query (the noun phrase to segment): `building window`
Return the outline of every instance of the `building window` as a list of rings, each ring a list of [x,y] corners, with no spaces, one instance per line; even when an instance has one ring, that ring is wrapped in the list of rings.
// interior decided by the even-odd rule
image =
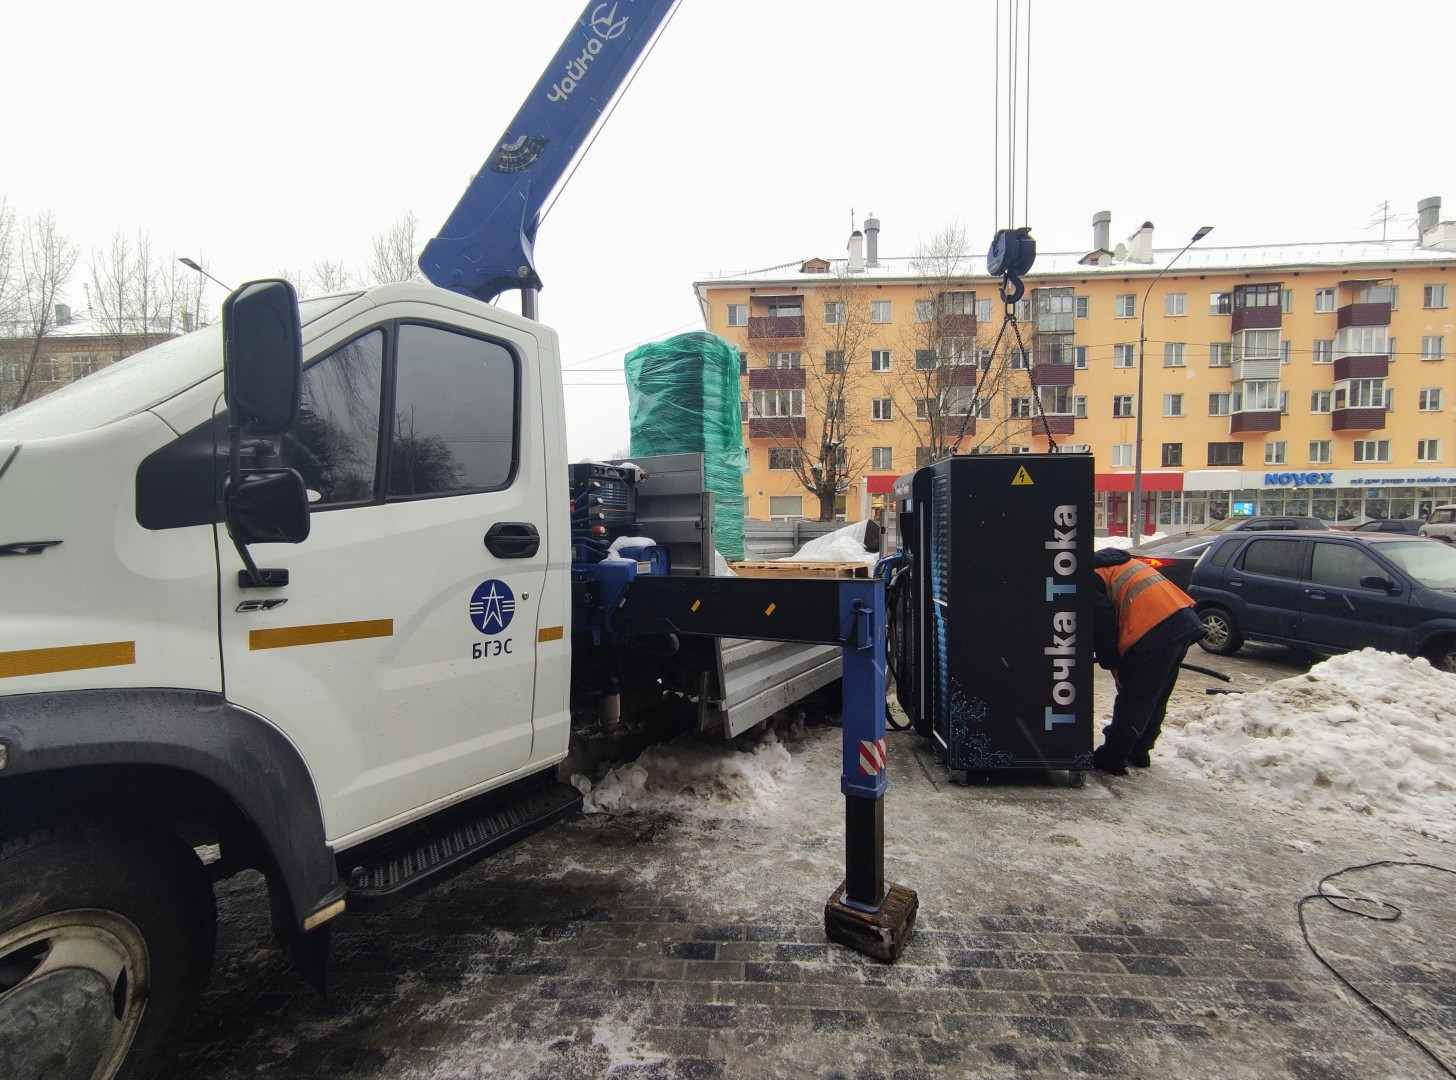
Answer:
[[[893,448],[888,446],[882,447],[872,447],[871,454],[871,468],[877,470],[893,470]]]
[[[1116,318],[1136,318],[1136,299],[1135,294],[1122,294],[1115,297],[1114,313]]]
[[[1388,326],[1350,326],[1338,330],[1335,342],[1335,349],[1338,356],[1376,356],[1387,355],[1391,344],[1388,338]]]
[[[1264,464],[1269,465],[1281,465],[1287,463],[1287,443],[1283,441],[1273,441],[1265,443],[1265,453]]]
[[[1363,304],[1389,304],[1393,311],[1397,305],[1397,294],[1395,286],[1383,285],[1368,285],[1360,288],[1357,292],[1357,302]]]
[[[829,374],[839,374],[845,372],[845,354],[843,350],[826,350],[824,371]]]
[[[1087,319],[1089,316],[1089,297],[1085,296],[1075,296],[1075,319]]]
[[[1209,344],[1209,367],[1230,367],[1232,356],[1232,342],[1217,342]]]
[[[1113,348],[1113,368],[1134,368],[1134,346],[1130,344],[1115,344]]]
[[[1273,359],[1279,356],[1279,331],[1271,329],[1259,329],[1241,331],[1235,339],[1236,351],[1236,358],[1241,360],[1260,359]]]
[[[739,362],[739,372],[740,376],[748,374],[748,355],[746,351],[739,350],[738,354]]]
[[[1329,364],[1333,362],[1334,339],[1323,339],[1314,341],[1313,360],[1314,364]]]
[[[1161,453],[1161,465],[1166,468],[1181,467],[1183,462],[1182,443],[1163,443]]]
[[[768,452],[768,466],[770,470],[775,471],[795,470],[800,458],[800,448],[770,448]]]
[[[771,520],[788,520],[802,517],[803,501],[803,496],[769,496],[769,514]]]
[[[1438,361],[1444,359],[1444,336],[1422,336],[1421,359],[1429,361]]]
[[[1286,364],[1290,363],[1291,349],[1291,343],[1286,339],[1279,340],[1279,352],[1281,364]]]
[[[1397,339],[1393,336],[1388,339],[1386,354],[1389,361],[1394,362],[1397,358],[1396,354],[1397,346]]]
[[[944,337],[939,344],[939,356],[942,361],[958,366],[974,366],[976,359],[976,350],[973,337]]]
[[[1070,386],[1050,386],[1040,388],[1041,407],[1043,412],[1049,415],[1068,416],[1072,415],[1072,398]]]
[[[1232,298],[1229,292],[1211,292],[1210,297],[1210,304],[1209,313],[1213,315],[1224,315],[1231,314],[1232,306]]]
[[[1285,416],[1289,415],[1288,408],[1288,392],[1281,390],[1279,394],[1279,410],[1281,415]]]
[[[1354,445],[1354,463],[1388,463],[1390,459],[1390,440],[1382,439],[1378,440],[1355,440]]]
[[[1242,442],[1233,442],[1211,442],[1207,444],[1207,465],[1212,466],[1243,466],[1243,446]]]
[[[917,370],[932,370],[938,367],[938,360],[934,350],[917,348],[915,351],[915,366]]]
[[[1073,415],[1075,419],[1087,419],[1087,397],[1084,395],[1073,395],[1072,402]],[[989,410],[987,410],[987,415],[983,416],[984,419],[990,419]]]
[[[747,326],[748,321],[748,304],[728,304],[727,309],[727,325],[731,327]]]
[[[844,323],[844,303],[839,301],[825,301],[824,306],[824,325],[838,325]]]
[[[767,363],[768,369],[799,369],[802,365],[802,353],[795,351],[772,351],[768,353]]]
[[[750,416],[750,403],[748,399],[740,399],[740,411],[741,423],[745,424],[749,422]]]
[[[1314,440],[1309,443],[1309,463],[1314,464],[1328,464],[1332,462],[1332,440]]]
[[[750,408],[753,417],[768,418],[805,417],[803,391],[796,389],[774,389],[772,390],[755,390],[751,392]]]
[[[887,372],[891,370],[891,350],[873,350],[871,353],[871,370],[877,372]]]
[[[915,321],[921,324],[934,322],[936,317],[936,307],[934,302],[930,300],[915,300]]]
[[[971,415],[979,408],[979,401],[974,389],[970,387],[951,387],[946,390],[943,396],[944,400],[944,411],[946,415],[963,417]]]
[[[887,397],[883,398],[876,398],[872,400],[872,418],[877,421],[888,421],[892,419],[892,400]]]
[[[1088,350],[1086,346],[1075,346],[1073,353],[1074,368],[1081,370],[1085,370],[1088,365]]]
[[[845,399],[840,397],[826,399],[824,408],[825,418],[831,421],[845,419],[846,415]]]
[[[1025,347],[1011,350],[1010,357],[1010,362],[1009,366],[1011,370],[1029,370],[1032,365],[1032,358],[1031,351]]]
[[[992,317],[993,312],[992,301],[988,299],[978,299],[976,303],[976,319],[979,321],[989,321]]]
[[[1230,414],[1231,408],[1231,393],[1209,393],[1208,412],[1210,416],[1225,416]]]
[[[1336,408],[1383,408],[1385,404],[1385,385],[1383,379],[1356,379],[1350,381],[1348,387],[1348,395],[1342,407],[1340,402],[1341,390],[1336,390]]]
[[[1112,414],[1115,418],[1120,417],[1124,418],[1133,416],[1133,395],[1114,395],[1113,400],[1113,410]]]
[[[1164,366],[1170,368],[1180,368],[1185,366],[1186,358],[1186,343],[1164,342]]]
[[[1029,397],[1012,397],[1010,404],[1012,418],[1019,419],[1027,419],[1031,417],[1032,413],[1032,399]]]
[[[929,398],[916,398],[916,419],[919,421],[924,421],[932,419],[934,415],[933,403],[933,399]]]
[[[1447,304],[1447,284],[1433,284],[1424,286],[1423,295],[1423,308],[1445,308]]]
[[[1114,444],[1111,449],[1112,454],[1111,463],[1113,467],[1132,467],[1134,463],[1134,446],[1130,443]]]
[[[1293,293],[1292,289],[1280,289],[1280,308],[1283,313],[1288,313],[1292,312],[1293,302]]]
[[[1183,316],[1187,314],[1186,307],[1187,293],[1167,293],[1165,297],[1165,316]]]
[[[1423,388],[1419,390],[1418,405],[1419,411],[1441,412],[1442,408],[1442,398],[1443,392],[1442,388]]]
[[[1241,389],[1233,392],[1233,411],[1252,411],[1275,410],[1279,408],[1280,400],[1277,381],[1265,380],[1252,380],[1241,383]]]
[[[1318,313],[1336,312],[1337,308],[1337,301],[1336,288],[1317,288],[1315,292],[1315,301],[1314,310]]]
[[[94,372],[97,365],[97,356],[93,354],[79,354],[70,356],[70,369],[72,381]]]
[[[1422,439],[1417,441],[1417,462],[1437,462],[1441,460],[1441,439]]]
[[[886,300],[870,301],[870,308],[871,322],[877,324],[887,324],[892,321],[891,310],[891,301]]]
[[[1267,283],[1237,286],[1234,291],[1234,300],[1236,309],[1280,306],[1282,290],[1278,284]]]
[[[1169,393],[1163,395],[1163,416],[1168,417],[1180,417],[1184,415],[1183,408],[1183,401],[1184,395],[1180,393]]]
[[[941,313],[949,315],[973,315],[975,311],[975,293],[970,291],[948,291],[940,294],[939,299]]]

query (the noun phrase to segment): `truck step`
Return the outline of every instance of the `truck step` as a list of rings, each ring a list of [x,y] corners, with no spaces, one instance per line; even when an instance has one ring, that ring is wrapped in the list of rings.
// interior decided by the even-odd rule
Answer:
[[[506,796],[469,803],[464,809],[413,828],[406,837],[362,859],[345,858],[344,865],[349,866],[347,904],[351,911],[378,911],[388,909],[446,878],[580,810],[584,797],[571,785],[554,781],[538,784]]]

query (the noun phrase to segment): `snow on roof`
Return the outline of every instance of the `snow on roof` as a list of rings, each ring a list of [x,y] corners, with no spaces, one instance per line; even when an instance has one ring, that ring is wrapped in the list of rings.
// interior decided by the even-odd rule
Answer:
[[[1198,245],[1184,252],[1176,265],[1179,272],[1293,269],[1437,264],[1456,262],[1456,251],[1420,247],[1414,240],[1299,243],[1225,247]],[[1151,262],[1136,262],[1126,259],[1106,265],[1088,265],[1081,261],[1087,252],[1040,252],[1029,278],[1044,279],[1061,276],[1083,278],[1104,275],[1118,277],[1153,274],[1165,269],[1181,248],[1154,249]],[[699,287],[735,283],[798,283],[834,278],[845,273],[847,259],[830,260],[830,273],[801,273],[798,268],[810,259],[798,259],[761,270],[711,273],[694,283]],[[851,276],[855,280],[922,280],[928,275],[915,267],[918,260],[912,257],[879,258],[878,265]],[[955,278],[988,278],[985,255],[962,255]]]

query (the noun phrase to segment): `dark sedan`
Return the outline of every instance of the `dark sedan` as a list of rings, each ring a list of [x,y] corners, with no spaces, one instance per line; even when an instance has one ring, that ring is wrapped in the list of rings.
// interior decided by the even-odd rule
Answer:
[[[1201,555],[1222,532],[1196,533],[1170,538],[1166,538],[1138,547],[1129,549],[1128,554],[1150,565],[1166,578],[1186,591],[1189,585],[1194,566]]]
[[[1374,520],[1365,522],[1355,527],[1351,532],[1360,533],[1376,532],[1381,533],[1394,533],[1412,535],[1418,535],[1420,527],[1424,522],[1425,518],[1405,518],[1401,519]]]

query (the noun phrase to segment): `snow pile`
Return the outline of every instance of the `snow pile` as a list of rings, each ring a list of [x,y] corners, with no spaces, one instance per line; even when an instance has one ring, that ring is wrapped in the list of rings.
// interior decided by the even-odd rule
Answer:
[[[737,813],[749,806],[754,813],[770,812],[794,765],[791,754],[772,730],[759,740],[734,746],[705,744],[682,739],[647,749],[636,761],[615,766],[593,785],[583,774],[575,774],[570,780],[584,795],[583,812],[612,814],[640,810],[687,810],[735,807]]]
[[[1456,675],[1434,670],[1427,661],[1367,649],[1321,662],[1304,675],[1289,678],[1252,693],[1222,696],[1169,716],[1160,748],[1174,752],[1174,767],[1194,776],[1277,796],[1290,806],[1315,811],[1319,816],[1354,815],[1419,832],[1441,841],[1456,842]]]
[[[1093,542],[1094,549],[1112,548],[1124,550],[1139,545],[1129,536],[1108,536],[1104,537],[1096,537]],[[1141,542],[1145,544],[1155,540],[1161,539],[1169,534],[1158,532],[1153,534],[1143,536]]]

